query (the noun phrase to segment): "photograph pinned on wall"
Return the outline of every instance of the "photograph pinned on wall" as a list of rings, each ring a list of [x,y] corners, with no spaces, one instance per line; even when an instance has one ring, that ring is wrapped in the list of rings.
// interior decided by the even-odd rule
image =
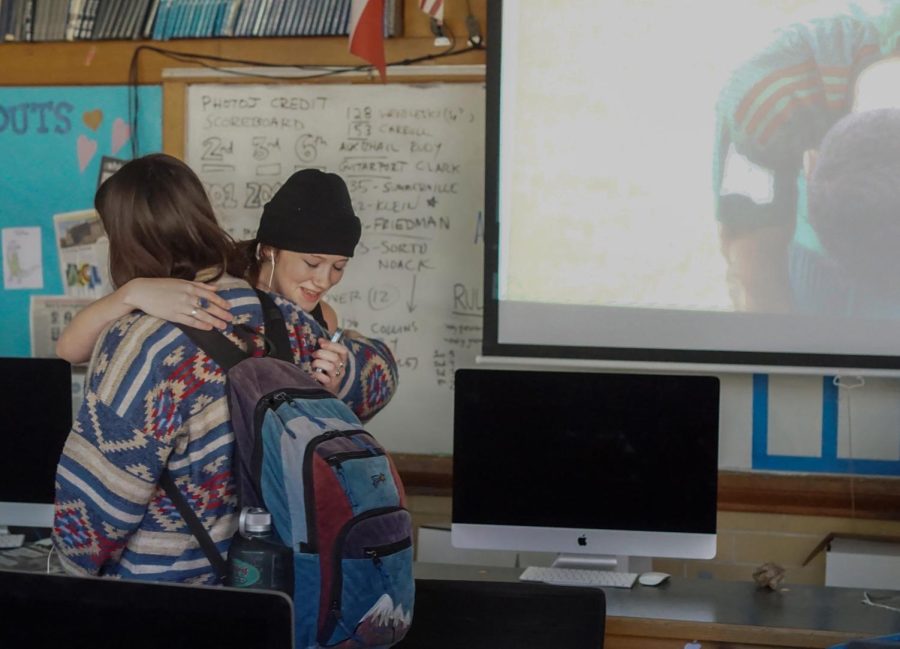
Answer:
[[[8,290],[19,289],[43,289],[43,274],[41,244],[41,235],[39,227],[13,227],[2,229],[2,244],[4,289]]]
[[[126,160],[109,156],[102,156],[98,177],[97,188],[98,188],[111,176],[123,166],[128,161]]]
[[[56,358],[56,344],[63,330],[81,309],[93,302],[94,298],[59,296],[31,295],[30,302],[29,321],[31,345],[31,356],[42,358]]]
[[[66,296],[98,298],[110,292],[110,282],[108,276],[108,241],[98,214],[94,209],[55,214],[53,218],[63,287]]]

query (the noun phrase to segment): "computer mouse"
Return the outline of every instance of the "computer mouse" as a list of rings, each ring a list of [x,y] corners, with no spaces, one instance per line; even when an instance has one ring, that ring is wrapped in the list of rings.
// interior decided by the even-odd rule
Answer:
[[[639,583],[644,586],[658,586],[667,580],[670,576],[669,574],[660,572],[645,572],[639,575],[638,580]]]

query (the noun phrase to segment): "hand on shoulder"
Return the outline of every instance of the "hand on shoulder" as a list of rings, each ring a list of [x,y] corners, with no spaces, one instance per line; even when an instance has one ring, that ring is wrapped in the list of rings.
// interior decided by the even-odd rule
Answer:
[[[214,328],[224,329],[232,319],[229,302],[217,294],[217,288],[214,284],[171,278],[137,278],[129,282],[122,287],[124,302],[134,308],[139,309],[150,315],[172,322],[206,330]]]

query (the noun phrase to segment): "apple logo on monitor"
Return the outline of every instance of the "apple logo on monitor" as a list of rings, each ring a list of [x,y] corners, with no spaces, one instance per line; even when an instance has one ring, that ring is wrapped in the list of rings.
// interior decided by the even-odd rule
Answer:
[[[577,542],[579,546],[586,546],[587,544],[587,538],[585,534],[583,534],[577,538]]]

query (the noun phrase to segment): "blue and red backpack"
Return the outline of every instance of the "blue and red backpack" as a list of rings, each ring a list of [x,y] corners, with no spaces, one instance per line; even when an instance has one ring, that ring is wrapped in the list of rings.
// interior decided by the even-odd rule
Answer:
[[[401,480],[388,453],[363,426],[351,409],[293,363],[284,317],[272,299],[262,291],[257,291],[263,307],[269,354],[253,358],[218,332],[182,328],[226,373],[230,414],[235,436],[234,468],[240,507],[262,507],[271,514],[275,538],[293,550],[293,594],[297,649],[326,647],[353,648],[389,647],[403,638],[412,620],[414,597],[412,527]],[[214,550],[205,552],[218,573],[224,568],[224,561]],[[206,530],[193,530],[207,549],[213,541],[200,538]]]

